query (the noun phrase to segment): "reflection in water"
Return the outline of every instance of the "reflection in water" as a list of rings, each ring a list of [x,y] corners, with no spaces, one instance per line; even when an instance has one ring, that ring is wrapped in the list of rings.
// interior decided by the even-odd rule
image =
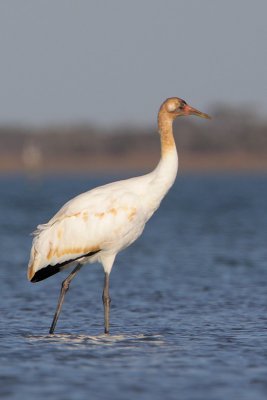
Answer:
[[[101,345],[110,346],[119,344],[123,344],[124,347],[128,345],[132,345],[144,342],[148,342],[157,345],[164,345],[164,339],[162,335],[146,335],[142,334],[122,335],[107,335],[103,334],[95,336],[80,335],[64,334],[55,334],[53,335],[47,335],[43,336],[39,335],[24,335],[28,340],[37,342],[60,343],[69,344],[73,346],[78,345],[87,345]]]

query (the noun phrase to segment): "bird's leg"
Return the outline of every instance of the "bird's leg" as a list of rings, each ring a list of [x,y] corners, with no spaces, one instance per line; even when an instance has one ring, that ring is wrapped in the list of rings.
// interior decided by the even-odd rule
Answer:
[[[81,268],[82,266],[82,264],[78,264],[74,269],[62,283],[59,299],[57,307],[52,324],[51,325],[49,332],[51,334],[53,334],[59,317],[64,300],[65,295],[69,288],[70,283],[76,275]]]
[[[109,295],[109,273],[105,273],[104,286],[102,298],[104,307],[104,314],[105,330],[105,334],[109,334],[109,323],[110,307],[111,299]]]

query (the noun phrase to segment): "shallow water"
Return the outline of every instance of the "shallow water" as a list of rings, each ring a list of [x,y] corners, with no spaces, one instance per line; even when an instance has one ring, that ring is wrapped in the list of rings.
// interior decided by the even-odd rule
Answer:
[[[57,275],[37,284],[27,283],[26,269],[31,241],[29,234],[38,223],[47,221],[63,203],[75,194],[109,180],[80,177],[61,178],[56,177],[33,181],[22,177],[1,177],[0,224],[1,269],[0,274],[1,301],[0,338],[0,397],[6,399],[86,399],[184,399],[189,400],[266,399],[267,393],[267,199],[267,175],[225,176],[180,176],[139,240],[117,257],[111,276],[111,336],[103,335],[102,285],[103,271],[99,265],[85,266],[72,283],[58,323],[55,335],[48,335],[61,283],[68,271]]]

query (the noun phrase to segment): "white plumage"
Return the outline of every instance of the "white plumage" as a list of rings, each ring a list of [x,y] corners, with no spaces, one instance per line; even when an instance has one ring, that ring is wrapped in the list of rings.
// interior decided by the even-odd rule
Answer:
[[[176,116],[194,114],[208,119],[209,116],[194,109],[178,98],[170,98],[163,103],[158,114],[159,131],[161,138],[161,159],[155,170],[146,175],[112,183],[93,189],[76,197],[65,204],[49,222],[38,226],[34,236],[28,270],[28,279],[33,282],[42,280],[54,274],[71,265],[78,264],[76,268],[62,284],[61,294],[58,307],[49,333],[53,332],[59,315],[66,291],[70,282],[83,264],[97,261],[102,264],[105,272],[105,285],[103,295],[103,300],[105,312],[105,332],[109,333],[109,276],[117,253],[131,244],[140,236],[148,220],[159,206],[162,199],[174,182],[178,166],[178,159],[172,131],[172,123]]]

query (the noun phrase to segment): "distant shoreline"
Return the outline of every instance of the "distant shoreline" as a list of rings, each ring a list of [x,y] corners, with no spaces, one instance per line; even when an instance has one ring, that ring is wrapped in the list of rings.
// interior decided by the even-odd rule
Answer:
[[[94,156],[90,155],[81,157],[52,157],[48,159],[40,161],[37,165],[28,165],[22,157],[6,156],[1,156],[0,161],[0,174],[11,173],[36,173],[40,174],[59,173],[109,173],[138,171],[142,172],[151,170],[156,166],[159,159],[159,154],[151,154],[121,154],[117,156],[110,154],[97,154]],[[229,152],[212,152],[208,153],[196,152],[185,152],[181,151],[179,154],[179,168],[180,172],[236,172],[242,171],[246,172],[267,172],[267,153]]]
[[[153,170],[160,159],[160,142],[156,127],[141,127],[131,126],[109,128],[105,130],[91,125],[75,125],[73,126],[60,126],[37,128],[14,126],[0,126],[0,173],[28,173],[39,174],[64,173],[109,174],[138,172],[142,173]],[[212,114],[214,118],[210,121],[200,121],[196,122],[192,119],[181,119],[178,125],[174,124],[174,133],[179,155],[179,172],[211,172],[222,171],[237,172],[244,171],[267,172],[267,121],[261,119],[256,115],[239,110],[221,108]]]

